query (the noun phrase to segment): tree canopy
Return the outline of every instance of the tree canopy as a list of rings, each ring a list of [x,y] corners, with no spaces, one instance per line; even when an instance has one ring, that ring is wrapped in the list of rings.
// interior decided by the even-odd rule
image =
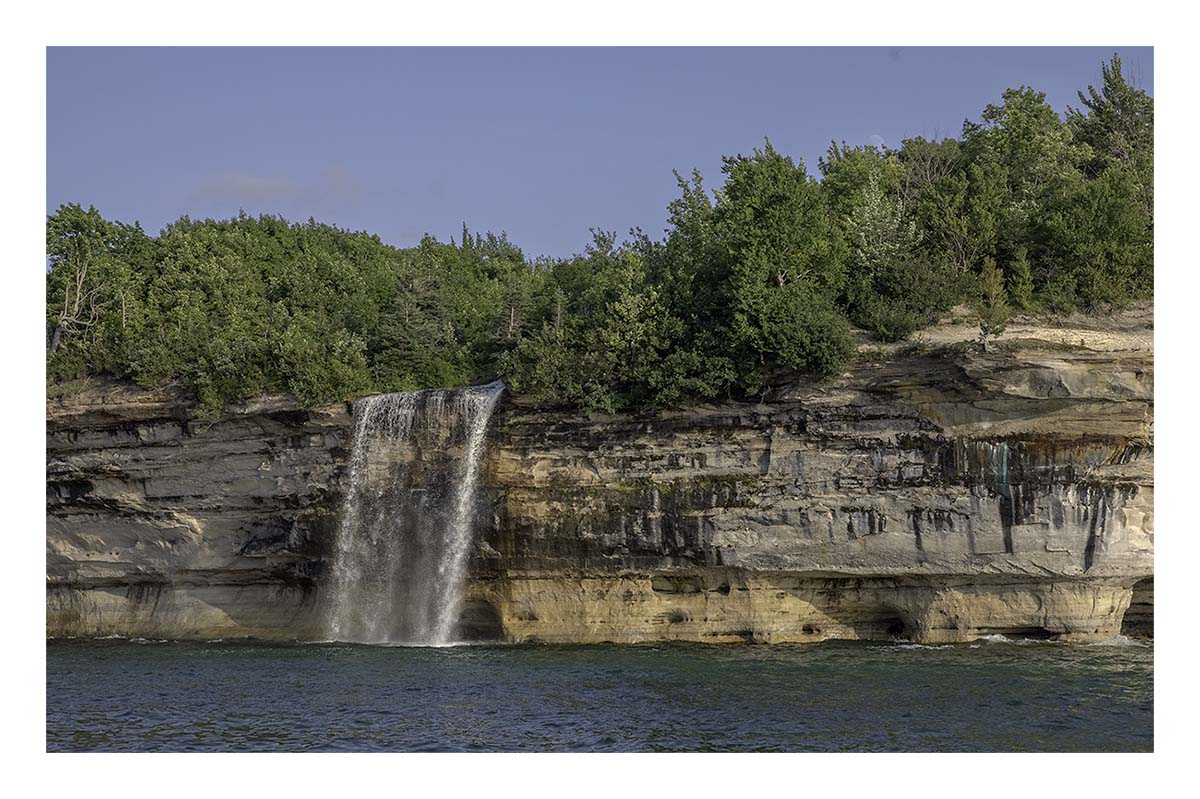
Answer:
[[[819,165],[819,178],[766,141],[749,153],[724,158],[722,186],[711,192],[698,172],[680,176],[663,237],[594,229],[591,243],[570,259],[530,258],[505,236],[467,230],[447,244],[427,235],[415,248],[397,249],[366,233],[268,216],[198,221],[183,217],[152,237],[137,226],[106,220],[93,208],[65,204],[47,218],[47,359],[53,381],[102,374],[148,386],[183,384],[211,411],[267,392],[290,392],[309,405],[379,391],[467,384],[499,377],[540,405],[613,413],[727,398],[758,398],[779,374],[835,375],[853,356],[852,324],[883,340],[901,340],[956,303],[977,308],[984,340],[1002,330],[1010,308],[1039,312],[1089,311],[1153,296],[1153,100],[1130,82],[1117,55],[1101,68],[1102,84],[1079,93],[1080,105],[1059,116],[1032,87],[1009,89],[954,139],[909,138],[895,148],[833,143]]]

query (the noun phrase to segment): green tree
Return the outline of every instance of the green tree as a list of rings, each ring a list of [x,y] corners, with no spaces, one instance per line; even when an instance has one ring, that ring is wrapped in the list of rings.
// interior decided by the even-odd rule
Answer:
[[[945,180],[961,172],[964,166],[960,143],[953,139],[927,139],[921,136],[903,139],[901,148],[894,153],[900,170],[896,188],[900,202],[909,207],[915,207],[922,201],[938,190]]]
[[[768,143],[750,156],[726,157],[723,169],[727,177],[714,211],[714,225],[719,257],[728,267],[722,286],[728,298],[727,330],[735,353],[741,389],[751,394],[761,390],[769,373],[781,368],[805,370],[824,375],[835,374],[847,360],[852,349],[844,319],[833,310],[832,300],[843,288],[845,252],[838,235],[834,231],[817,182],[806,174],[804,166],[779,153]]]
[[[1091,148],[1075,139],[1071,130],[1045,100],[1045,94],[1027,87],[1005,90],[1001,105],[990,104],[983,110],[981,123],[964,122],[964,149],[975,171],[970,181],[977,188],[981,180],[998,181],[1000,202],[995,213],[996,246],[992,256],[1003,256],[1013,253],[1019,245],[1030,247],[1030,255],[1037,260],[1054,244],[1039,238],[1041,220],[1082,188],[1085,178],[1080,168],[1091,156]]]
[[[1033,302],[1033,279],[1031,266],[1028,257],[1027,248],[1021,245],[1010,263],[1008,273],[1008,292],[1014,303],[1020,310],[1028,310],[1032,308]]]
[[[1047,285],[1052,286],[1053,300],[1050,304],[1053,310],[1068,310],[1077,304],[1095,310],[1105,305],[1122,305],[1132,300],[1153,296],[1153,243],[1151,225],[1138,201],[1139,189],[1136,178],[1122,167],[1113,165],[1044,218],[1045,238],[1054,245],[1047,255]]]
[[[693,171],[690,181],[675,173],[680,195],[668,205],[668,236],[658,245],[642,237],[637,244],[646,261],[650,281],[656,288],[664,315],[661,332],[670,340],[653,384],[657,404],[677,404],[688,399],[711,399],[728,394],[736,379],[733,354],[729,346],[729,267],[718,238],[715,207],[698,171]]]
[[[1114,54],[1110,62],[1101,65],[1102,81],[1100,88],[1089,86],[1086,95],[1082,90],[1078,94],[1082,109],[1068,108],[1067,121],[1077,140],[1090,146],[1093,158],[1086,163],[1086,170],[1093,177],[1099,176],[1110,165],[1118,165],[1126,170],[1136,184],[1138,201],[1144,213],[1150,216],[1153,205],[1153,127],[1154,101],[1145,91],[1137,88],[1127,77],[1118,53]]]
[[[146,265],[154,260],[154,244],[138,226],[106,221],[92,206],[85,211],[78,204],[63,205],[47,219],[47,304],[46,308],[48,371],[52,377],[71,378],[92,372],[110,371],[119,375],[130,342],[136,340],[143,323],[142,296]]]
[[[661,391],[667,387],[660,366],[670,353],[672,328],[655,287],[650,281],[643,250],[634,244],[615,245],[615,234],[594,230],[594,239],[585,254],[554,265],[549,278],[556,286],[540,331],[521,340],[516,349],[504,357],[502,371],[508,379],[544,404],[576,405],[584,411],[613,413],[627,408],[657,405]]]
[[[980,123],[965,122],[963,134],[968,154],[975,162],[996,164],[1002,172],[1014,205],[1018,209],[1036,208],[1048,194],[1080,183],[1079,166],[1092,155],[1087,145],[1075,140],[1071,130],[1045,100],[1045,93],[1026,87],[1005,90],[1001,105],[990,104],[984,109]]]
[[[914,221],[906,214],[897,196],[886,194],[873,176],[861,190],[861,197],[847,225],[847,231],[851,239],[851,254],[846,286],[847,309],[851,319],[883,340],[893,341],[905,338],[915,330],[929,323],[935,313],[948,307],[954,295],[954,275],[939,261],[926,261],[917,256],[920,237]]]
[[[980,341],[986,352],[989,340],[1003,333],[1011,314],[1007,301],[1003,273],[996,265],[994,259],[985,258],[979,277],[979,293],[974,307],[979,321]]]
[[[546,407],[564,407],[578,406],[582,401],[584,394],[578,367],[577,352],[568,341],[569,330],[546,321],[535,333],[521,338],[516,348],[503,354],[501,368],[507,383],[514,392],[526,396],[538,405]]]
[[[996,253],[1006,194],[1000,169],[995,165],[971,164],[961,171],[942,178],[919,198],[914,212],[922,232],[923,249],[929,261],[947,265],[959,279],[973,274],[983,259]]]
[[[849,236],[853,234],[846,228],[867,195],[869,183],[878,193],[887,196],[897,196],[904,177],[903,166],[896,155],[887,153],[871,145],[852,147],[843,142],[840,146],[835,142],[830,145],[824,158],[819,161],[821,191],[826,200],[832,221]]]

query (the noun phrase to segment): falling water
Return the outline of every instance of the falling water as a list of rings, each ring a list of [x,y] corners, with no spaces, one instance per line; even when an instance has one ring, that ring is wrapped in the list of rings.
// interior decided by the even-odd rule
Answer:
[[[348,485],[333,559],[332,594],[328,609],[328,634],[332,640],[372,643],[450,644],[462,601],[462,591],[472,538],[475,498],[486,426],[504,385],[499,382],[464,389],[403,392],[365,398],[357,402]]]

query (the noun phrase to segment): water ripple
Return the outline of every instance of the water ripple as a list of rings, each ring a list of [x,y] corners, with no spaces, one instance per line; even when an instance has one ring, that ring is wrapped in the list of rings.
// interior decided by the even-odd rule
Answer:
[[[639,646],[545,646],[481,645],[457,648],[380,647],[338,644],[293,645],[55,640],[47,644],[47,749],[57,751],[1147,751],[1153,748],[1153,647],[1127,639],[1099,645],[1024,646],[1016,640],[936,647],[839,642],[802,646],[714,646],[670,644]]]

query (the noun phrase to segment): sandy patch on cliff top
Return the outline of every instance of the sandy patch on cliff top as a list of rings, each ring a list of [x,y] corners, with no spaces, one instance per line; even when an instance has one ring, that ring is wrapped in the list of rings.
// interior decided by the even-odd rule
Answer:
[[[1153,303],[1143,302],[1117,312],[1094,315],[1079,313],[1055,318],[1026,315],[1015,316],[1009,323],[1004,333],[992,340],[1036,346],[1039,341],[1054,349],[1066,347],[1108,352],[1121,351],[1153,352]],[[892,351],[916,343],[935,347],[979,340],[979,329],[973,313],[965,306],[957,306],[935,325],[915,332],[908,341],[894,344],[882,344],[863,334],[859,348]]]

